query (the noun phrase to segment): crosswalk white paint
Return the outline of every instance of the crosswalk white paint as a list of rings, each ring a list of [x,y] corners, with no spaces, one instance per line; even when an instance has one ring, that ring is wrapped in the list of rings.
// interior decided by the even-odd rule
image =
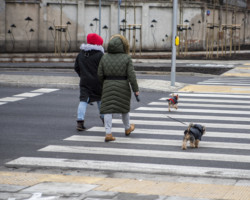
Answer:
[[[107,161],[89,160],[66,159],[54,158],[30,157],[21,157],[13,161],[7,162],[8,166],[15,166],[19,165],[23,166],[50,167],[58,167],[62,169],[84,169],[105,170],[120,171],[137,172],[154,173],[175,174],[189,176],[187,175],[192,175],[210,177],[240,178],[250,178],[249,170],[234,169],[220,168],[200,167],[192,166],[171,165],[163,164],[151,164],[143,163],[123,162]]]
[[[160,135],[179,136],[183,136],[183,130],[173,130],[168,128],[162,129],[154,129],[150,128],[144,129],[139,128],[135,127],[137,128],[133,131],[133,134],[147,134]],[[245,139],[250,139],[250,134],[244,133],[232,132],[234,133],[224,132],[214,132],[210,131],[203,137],[207,137],[226,138]],[[89,129],[88,128],[88,132],[103,132],[103,136],[105,132],[105,131],[104,127],[93,127]],[[121,128],[113,127],[112,130],[115,133],[124,133],[124,128]]]
[[[130,119],[131,123],[144,125],[151,126],[180,126],[187,127],[189,124],[189,122],[185,122],[185,121],[180,122],[162,121],[144,120],[131,120]],[[235,124],[217,123],[201,123],[207,127],[212,128],[222,128],[226,129],[231,128],[244,129],[248,130],[249,133],[250,131],[250,123],[249,125],[239,124]],[[120,119],[114,119],[111,121],[115,124],[122,124],[122,120]]]
[[[32,92],[34,93],[28,92],[26,93],[25,93],[14,95],[16,97],[35,97],[43,94],[41,93],[36,93]]]
[[[121,118],[113,119],[113,124],[112,133],[116,137],[116,141],[104,143],[105,131],[104,127],[93,127],[82,133],[82,135],[73,135],[64,139],[61,145],[57,145],[51,144],[38,150],[40,154],[53,152],[64,158],[42,157],[21,157],[7,163],[7,166],[58,167],[64,169],[84,169],[107,170],[133,172],[178,174],[179,175],[192,175],[212,177],[250,178],[250,156],[246,153],[250,151],[250,95],[244,95],[193,93],[180,93],[179,109],[168,112],[166,97],[153,101],[146,106],[135,109],[135,111],[130,113],[130,123],[136,124],[136,129],[131,133],[130,137],[125,137]],[[185,151],[181,149],[183,134],[190,122],[197,123],[197,121],[206,127],[206,134],[203,136],[198,149],[189,149]],[[106,160],[102,161],[98,159],[102,155],[115,156],[121,158],[126,157],[126,162]],[[72,154],[89,157],[94,160],[84,159],[72,159],[67,156]],[[162,160],[161,164],[151,163],[153,158]],[[177,161],[172,165],[168,163],[166,159],[172,159]],[[203,161],[209,165],[198,166],[199,161]],[[224,162],[228,164],[224,166],[217,167],[219,162]],[[183,164],[176,164],[179,159]],[[130,144],[130,148],[123,148]],[[244,166],[241,170],[240,163]],[[238,142],[233,140],[238,138]],[[140,158],[140,163],[136,160]],[[161,150],[155,150],[156,147]],[[233,166],[230,170],[229,166]]]
[[[24,99],[26,98],[12,97],[6,97],[4,98],[0,98],[0,101],[7,102],[14,102],[19,101]]]
[[[240,98],[245,99],[249,99],[250,97],[250,95],[245,95],[239,94],[235,95],[227,94],[214,94],[212,93],[208,94],[204,93],[178,93],[181,98],[181,96],[196,97],[205,97],[213,99],[214,98],[225,98],[238,99]]]
[[[222,103],[226,104],[224,103],[239,104],[246,104],[250,105],[249,99],[245,100],[240,99],[242,100],[236,99],[238,100],[232,99],[212,99],[204,98],[206,99],[202,98],[187,98],[180,96],[180,99],[178,101],[180,104],[184,102],[191,102],[202,103],[206,102],[208,103],[212,103],[216,105],[215,103]],[[165,98],[161,98],[158,100],[165,101],[170,98],[168,97],[163,97]]]
[[[165,114],[149,113],[151,114],[145,113],[130,113],[130,116],[133,117],[151,118],[166,119],[174,119],[172,120],[179,119],[192,119],[192,121],[199,120],[206,120],[223,121],[233,121],[250,122],[250,118],[248,117],[234,117],[222,116],[224,117],[213,115],[206,116],[200,115],[180,115],[176,114],[176,111],[173,115],[171,111],[170,113]]]
[[[145,139],[130,137],[120,137],[113,143],[126,144],[133,144],[152,145],[170,146],[174,146],[180,149],[182,145],[182,141],[181,140],[177,140],[157,139]],[[248,144],[240,143],[230,143],[216,142],[212,142],[202,141],[200,145],[204,148],[212,148],[231,149],[235,149],[250,150],[250,145]],[[103,142],[104,140],[104,136],[82,136],[74,135],[70,137],[65,139],[65,140],[69,141],[73,141],[96,142]],[[133,132],[132,134],[137,134]],[[130,155],[134,155],[136,154],[132,154]],[[106,150],[107,149],[103,150],[106,151]],[[143,155],[145,154],[140,154]]]
[[[187,103],[180,101],[182,102],[178,102],[180,103],[180,107],[178,108],[187,107],[195,107],[212,108],[226,108],[230,109],[231,108],[246,109],[250,109],[250,104],[249,106],[247,105],[237,105],[221,104],[201,104]],[[166,106],[168,106],[168,102],[153,102],[149,103],[149,105]]]
[[[206,80],[201,82],[196,83],[198,84],[205,85],[223,85],[240,86],[248,86],[250,85],[250,81],[249,78],[243,77],[229,77],[223,78],[225,77],[218,77],[220,78],[215,78]]]
[[[54,145],[50,145],[46,147],[39,150],[39,151],[58,152],[70,153],[89,154],[107,155],[128,156],[136,156],[162,158],[169,158],[186,159],[197,160],[222,161],[220,160],[231,162],[235,162],[250,163],[250,156],[238,155],[216,154],[202,153],[198,153],[186,152],[186,153],[175,151],[173,154],[173,151],[164,151],[150,150],[132,149],[128,149],[116,148],[114,152],[114,148],[85,147],[79,146],[66,146]]]
[[[31,92],[42,93],[49,93],[54,92],[59,90],[60,89],[48,88],[42,88],[35,90],[31,91]]]
[[[216,114],[214,113],[221,114],[229,114],[234,115],[232,114],[245,115],[249,115],[250,113],[250,111],[234,110],[228,110],[222,109],[218,110],[212,109],[189,109],[181,108],[183,109],[179,109],[178,112],[182,112],[199,113],[211,113]],[[168,108],[166,107],[140,107],[135,110],[151,111],[155,111],[168,112]]]
[[[249,84],[248,83],[244,84],[243,83],[239,84],[240,83],[235,83],[233,84],[229,82],[230,83],[225,83],[224,81],[223,85],[234,86],[249,86]],[[199,83],[198,81],[198,84],[205,85],[221,85],[221,83],[218,83],[214,82],[216,83],[211,82],[207,82]]]
[[[19,94],[13,95],[12,97],[8,97],[0,98],[0,105],[2,105],[6,104],[10,102],[14,102],[27,99],[28,98],[30,98],[42,95],[45,93],[48,93],[53,92],[58,90],[60,89],[46,88],[42,88],[40,89],[34,90],[30,92],[27,92]]]

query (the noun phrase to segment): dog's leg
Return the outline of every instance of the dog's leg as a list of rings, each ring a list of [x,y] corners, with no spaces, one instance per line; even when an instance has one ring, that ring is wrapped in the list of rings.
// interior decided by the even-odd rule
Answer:
[[[183,150],[186,150],[187,148],[187,142],[189,139],[189,135],[187,134],[185,135],[184,135],[182,147]]]
[[[191,148],[195,148],[195,146],[194,142],[191,142],[190,140],[190,146]]]
[[[195,144],[193,143],[195,143],[195,139],[193,135],[190,135],[190,146],[191,148],[195,148]]]
[[[199,142],[198,138],[196,141],[195,139],[195,148],[198,148],[200,140]]]
[[[168,104],[168,108],[169,112],[171,112],[171,108],[170,110],[171,104],[169,100]]]
[[[178,105],[176,104],[175,103],[174,107],[177,111],[178,108]]]

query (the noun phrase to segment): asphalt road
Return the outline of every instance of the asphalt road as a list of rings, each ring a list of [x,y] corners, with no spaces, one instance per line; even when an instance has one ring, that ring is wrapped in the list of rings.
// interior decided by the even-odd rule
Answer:
[[[156,92],[141,92],[141,103],[136,102],[134,97],[132,98],[131,113],[131,120],[135,121],[137,130],[142,132],[132,134],[128,143],[120,131],[114,133],[118,142],[110,143],[104,143],[104,131],[97,130],[103,126],[98,116],[97,105],[88,106],[85,123],[90,131],[82,132],[76,132],[76,114],[79,93],[78,89],[61,89],[51,92],[38,92],[39,88],[25,87],[18,88],[14,87],[0,87],[0,98],[11,97],[26,93],[39,93],[39,95],[0,105],[0,125],[1,129],[0,140],[0,166],[21,157],[34,157],[42,160],[48,158],[56,159],[81,160],[118,163],[122,162],[145,166],[150,165],[181,167],[198,167],[202,169],[209,169],[210,174],[212,169],[243,170],[249,170],[249,161],[243,159],[250,154],[250,149],[245,145],[250,143],[250,138],[243,138],[244,134],[249,134],[248,121],[250,109],[246,100],[247,96],[237,95],[229,97],[212,94],[205,96],[201,94],[195,94],[200,102],[188,104],[194,97],[190,94],[180,94],[182,102],[178,111],[169,113],[167,109],[166,101],[161,99],[168,97],[170,93]],[[208,124],[208,137],[203,136],[205,146],[197,151],[195,149],[181,150],[182,133],[191,121],[192,122]],[[197,76],[181,74],[176,80],[194,84],[214,77],[203,75]],[[165,80],[170,78],[169,74],[164,75],[138,74],[138,78],[152,78]],[[236,97],[237,101],[243,101],[243,107],[234,107],[235,102],[227,103],[222,102]],[[119,115],[115,115],[113,127],[118,129],[122,127]],[[64,140],[73,136],[81,136],[79,140]],[[71,148],[69,150],[55,150],[58,146]],[[32,166],[23,164],[19,165],[14,164],[14,168]],[[40,73],[44,76],[45,72],[37,71],[28,73]],[[233,138],[235,133],[242,136]],[[230,116],[238,120],[228,119]],[[204,106],[202,101],[208,101]],[[75,74],[68,72],[71,77]],[[243,147],[237,148],[241,143]],[[160,143],[161,139],[166,143]],[[122,167],[116,170],[124,170]],[[146,139],[150,143],[145,143]],[[209,112],[215,110],[215,113]],[[10,163],[9,167],[13,167]]]

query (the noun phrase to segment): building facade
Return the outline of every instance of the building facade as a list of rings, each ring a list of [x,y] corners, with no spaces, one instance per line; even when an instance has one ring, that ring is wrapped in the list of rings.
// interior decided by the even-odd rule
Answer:
[[[78,51],[81,43],[86,42],[86,38],[87,34],[93,32],[100,33],[104,40],[104,46],[106,46],[111,35],[118,33],[124,34],[129,39],[131,48],[144,51],[151,50],[163,51],[167,50],[171,50],[172,24],[172,0],[122,0],[120,5],[118,0],[102,0],[100,5],[98,0],[0,0],[0,52],[49,52],[68,51],[66,52]],[[181,28],[177,31],[181,39],[181,44],[191,50],[205,50],[208,42],[213,37],[213,42],[211,45],[215,47],[224,42],[227,47],[231,41],[243,45],[250,45],[250,19],[249,2],[245,0],[240,0],[236,1],[230,0],[179,0],[178,14],[177,18],[178,24]],[[231,30],[231,25],[237,25],[236,30]]]

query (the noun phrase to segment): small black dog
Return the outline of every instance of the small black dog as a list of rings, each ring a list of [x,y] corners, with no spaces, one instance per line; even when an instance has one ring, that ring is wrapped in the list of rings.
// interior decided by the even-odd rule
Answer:
[[[176,94],[172,94],[172,98],[167,99],[168,103],[168,107],[169,113],[171,111],[171,107],[176,109],[177,111],[178,107],[178,101],[179,97],[178,94],[174,95]]]
[[[187,129],[187,130],[184,131],[184,136],[183,140],[182,149],[185,150],[187,149],[187,142],[190,141],[190,147],[193,148],[198,148],[200,142],[202,137],[205,133],[206,131],[205,126],[203,126],[199,124],[194,124],[190,123]]]

